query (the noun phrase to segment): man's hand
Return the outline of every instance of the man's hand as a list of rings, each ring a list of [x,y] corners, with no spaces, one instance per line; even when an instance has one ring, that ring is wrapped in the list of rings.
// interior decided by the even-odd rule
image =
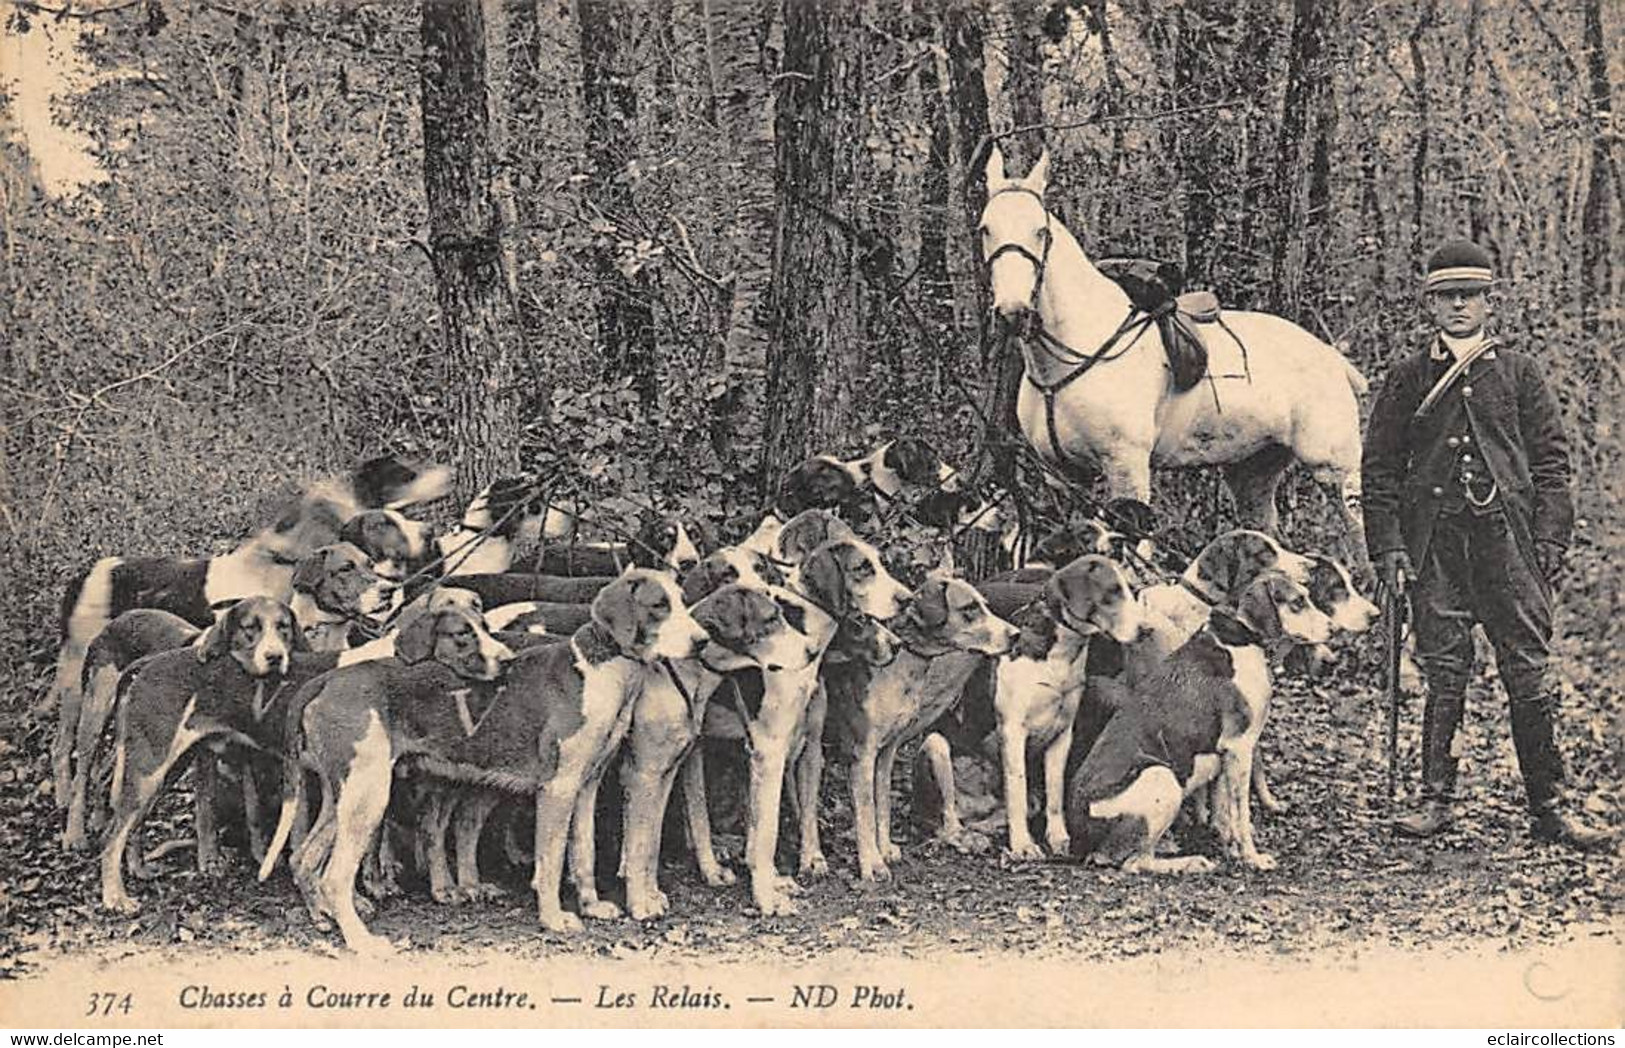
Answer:
[[[1551,590],[1556,591],[1564,571],[1567,551],[1563,546],[1553,542],[1536,542],[1536,560],[1538,569]]]
[[[1380,556],[1378,566],[1379,580],[1386,591],[1397,597],[1405,593],[1414,577],[1414,570],[1406,552],[1402,550],[1386,552]]]

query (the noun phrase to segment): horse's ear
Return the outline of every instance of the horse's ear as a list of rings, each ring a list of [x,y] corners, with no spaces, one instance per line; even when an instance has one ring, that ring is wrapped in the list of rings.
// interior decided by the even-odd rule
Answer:
[[[1005,171],[1005,163],[1001,150],[995,144],[990,151],[985,171],[987,189],[989,196],[1001,189],[1008,180]]]
[[[1048,183],[1050,157],[1046,147],[1042,152],[1040,157],[1033,167],[1024,181],[1024,187],[1041,196],[1044,192]]]

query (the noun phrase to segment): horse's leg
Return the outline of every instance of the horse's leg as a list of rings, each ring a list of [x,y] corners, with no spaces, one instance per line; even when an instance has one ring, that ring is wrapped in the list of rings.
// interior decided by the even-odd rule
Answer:
[[[1351,469],[1326,466],[1314,469],[1313,477],[1337,509],[1343,525],[1343,547],[1339,552],[1343,562],[1354,571],[1357,584],[1368,587],[1372,582],[1373,574],[1366,548],[1363,518],[1361,476],[1358,467]]]
[[[1273,445],[1225,468],[1225,479],[1235,499],[1238,519],[1243,526],[1263,531],[1273,536],[1278,536],[1279,522],[1275,498],[1280,479],[1293,457],[1288,449],[1279,445]]]

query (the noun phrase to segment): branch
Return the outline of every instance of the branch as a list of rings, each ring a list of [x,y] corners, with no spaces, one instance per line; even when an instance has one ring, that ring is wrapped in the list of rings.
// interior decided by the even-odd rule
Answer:
[[[70,6],[52,7],[29,0],[7,0],[14,8],[27,13],[52,16],[60,20],[70,18],[85,20],[91,20],[140,6],[146,0],[126,0],[100,8],[76,9]]]

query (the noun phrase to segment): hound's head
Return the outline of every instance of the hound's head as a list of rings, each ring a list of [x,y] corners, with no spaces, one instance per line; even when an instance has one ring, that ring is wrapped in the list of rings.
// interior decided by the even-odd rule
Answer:
[[[281,602],[265,597],[250,597],[231,604],[193,643],[198,660],[204,662],[229,655],[253,678],[286,673],[294,652],[309,651],[308,646],[290,608]]]
[[[340,533],[340,539],[361,549],[381,574],[405,573],[411,566],[423,562],[430,546],[428,528],[424,523],[410,520],[395,509],[370,509],[356,515],[346,522]]]
[[[451,493],[454,477],[450,467],[410,460],[392,454],[364,460],[353,472],[349,480],[349,487],[357,509],[399,509],[445,497]]]
[[[652,515],[645,517],[630,544],[630,552],[633,563],[640,567],[658,570],[666,570],[681,575],[700,560],[699,552],[684,522],[677,518]]]
[[[1219,604],[1232,603],[1263,571],[1278,570],[1305,587],[1309,583],[1311,565],[1308,558],[1287,550],[1273,537],[1255,530],[1237,529],[1220,535],[1205,546],[1184,573],[1184,580],[1213,602]]]
[[[1308,590],[1314,606],[1326,613],[1336,629],[1354,633],[1363,633],[1373,625],[1379,614],[1377,606],[1356,590],[1349,571],[1342,563],[1326,555],[1311,552],[1308,556],[1310,563]]]
[[[853,473],[844,462],[831,456],[820,455],[801,463],[782,479],[777,496],[777,505],[783,512],[794,515],[808,509],[837,509],[851,503],[858,493],[859,487]]]
[[[407,618],[401,627],[395,645],[395,653],[403,662],[414,664],[432,660],[443,664],[462,677],[475,680],[495,680],[501,676],[506,663],[514,659],[514,652],[486,630],[482,616],[462,606],[443,605],[434,610],[424,610]]]
[[[352,543],[343,542],[322,548],[299,562],[293,576],[292,587],[296,594],[304,594],[320,610],[346,619],[378,615],[392,610],[399,600],[399,587],[375,573],[367,555]]]
[[[727,583],[701,600],[691,608],[694,618],[709,635],[710,643],[705,650],[707,664],[731,669],[753,664],[768,672],[796,671],[806,667],[820,655],[822,648],[814,644],[803,630],[792,626],[786,618],[783,605],[765,588]]]
[[[691,606],[723,586],[734,583],[759,588],[782,584],[783,578],[777,567],[762,552],[742,547],[725,547],[708,555],[692,566],[680,577],[684,602]]]
[[[437,611],[446,608],[459,608],[479,617],[484,614],[483,601],[478,592],[450,585],[441,585],[429,591],[424,597],[424,610]]]
[[[905,639],[928,650],[960,650],[1000,656],[1012,650],[1018,638],[1018,630],[1008,622],[993,614],[981,594],[968,583],[959,578],[929,578],[913,593],[910,606],[898,623],[898,630]]]
[[[1024,179],[1008,178],[1001,150],[994,146],[986,166],[987,202],[980,218],[979,229],[983,259],[989,270],[994,311],[1007,322],[1015,322],[1032,315],[1052,246],[1053,226],[1042,196],[1047,188],[1049,158],[1046,150]]]
[[[1111,555],[1120,552],[1124,537],[1097,518],[1078,516],[1067,524],[1048,534],[1035,545],[1028,559],[1028,566],[1046,565],[1058,568],[1086,554]]]
[[[539,537],[542,523],[548,509],[547,501],[534,480],[523,478],[499,478],[486,487],[467,507],[461,522],[465,529],[481,531],[489,528],[492,535],[503,539],[532,541]]]
[[[1100,554],[1088,554],[1071,561],[1049,578],[1044,585],[1045,606],[1052,618],[1060,625],[1079,633],[1105,633],[1120,643],[1130,643],[1137,638],[1143,618],[1124,571],[1117,563]]]
[[[694,658],[708,639],[706,631],[694,618],[685,605],[675,580],[669,574],[632,566],[598,592],[591,606],[592,619],[596,627],[612,641],[619,654],[642,661],[651,661],[661,658]]]
[[[1235,617],[1251,629],[1266,643],[1283,641],[1311,645],[1323,644],[1331,635],[1332,624],[1327,615],[1313,604],[1306,588],[1279,570],[1272,569],[1261,573],[1244,588],[1235,604]],[[1217,609],[1211,614],[1218,616],[1226,614],[1223,609]]]
[[[840,539],[856,539],[856,533],[840,518],[825,510],[811,509],[799,513],[783,525],[777,536],[772,557],[779,562],[793,567],[801,564],[812,551],[828,542]]]
[[[960,477],[925,440],[915,437],[904,437],[885,443],[866,456],[847,461],[844,465],[858,486],[870,488],[888,497],[894,496],[906,486],[954,491],[959,487]]]
[[[826,655],[827,662],[833,664],[859,662],[875,667],[885,666],[894,660],[902,641],[887,625],[867,616],[853,616],[841,620]]]
[[[792,576],[791,587],[804,594],[815,604],[838,619],[852,613],[866,614],[878,619],[890,619],[904,612],[910,600],[910,592],[886,570],[875,547],[854,536],[824,543],[809,554]]]

